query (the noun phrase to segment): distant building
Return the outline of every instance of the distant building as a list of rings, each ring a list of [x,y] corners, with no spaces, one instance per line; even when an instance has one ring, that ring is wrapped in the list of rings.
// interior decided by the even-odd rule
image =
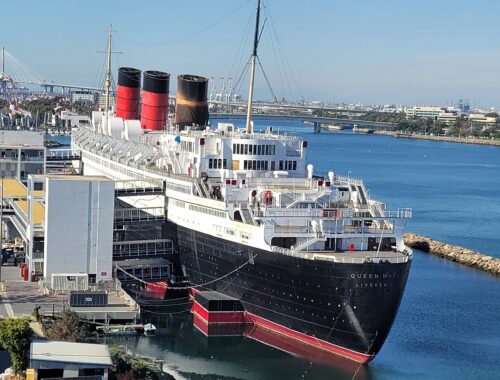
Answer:
[[[469,101],[468,99],[459,99],[458,106],[459,109],[464,113],[468,113],[470,112],[470,108]]]
[[[45,173],[46,156],[46,149],[44,145],[44,133],[40,132],[9,130],[0,130],[0,177],[5,178],[14,178],[20,181],[25,182],[30,174],[41,174]]]
[[[98,108],[101,110],[105,110],[105,106],[106,98],[105,93],[100,93],[98,97]],[[111,109],[114,109],[115,107],[115,98],[114,94],[111,94],[110,97],[109,105]]]
[[[71,111],[61,111],[60,118],[63,127],[69,128],[82,125],[90,125],[90,121],[91,121],[89,116],[83,116]]]
[[[409,108],[405,108],[405,112],[408,118],[409,117],[418,117],[433,118],[437,118],[441,113],[445,112],[446,108],[442,107],[432,106],[416,106]]]
[[[90,102],[93,104],[97,101],[98,97],[98,93],[89,91],[72,91],[70,95],[70,99],[72,103],[74,102],[81,101]]]
[[[486,116],[485,114],[477,113],[470,113],[468,117],[471,122],[473,122],[481,124],[492,124],[496,123],[497,119],[496,117],[492,116]]]

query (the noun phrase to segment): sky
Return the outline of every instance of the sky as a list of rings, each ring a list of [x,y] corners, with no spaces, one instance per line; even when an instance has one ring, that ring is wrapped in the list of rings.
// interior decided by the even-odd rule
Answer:
[[[261,22],[266,20],[259,47],[259,57],[275,95],[292,100],[300,99],[341,102],[358,102],[368,104],[448,105],[466,97],[473,106],[493,106],[500,109],[500,1],[490,0],[376,0],[262,0],[264,6]],[[114,49],[123,53],[113,55],[114,72],[121,66],[161,70],[171,74],[170,92],[175,93],[175,76],[187,73],[215,78],[216,87],[221,88],[221,77],[236,79],[241,76],[250,56],[256,0],[17,0],[13,1],[1,0],[0,43],[11,54],[49,81],[90,86],[99,85],[103,79],[103,55],[97,52],[106,48],[107,29],[111,23],[114,31]],[[271,93],[260,70],[257,70],[256,99],[271,99]],[[239,90],[246,99],[248,77],[244,75]]]

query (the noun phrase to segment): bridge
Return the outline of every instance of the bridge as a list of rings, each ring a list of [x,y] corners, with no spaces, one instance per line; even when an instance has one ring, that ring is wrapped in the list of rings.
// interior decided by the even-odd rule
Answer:
[[[378,122],[355,119],[348,119],[328,117],[317,117],[309,115],[297,115],[275,114],[257,114],[252,114],[252,119],[284,119],[306,121],[318,124],[329,124],[340,125],[348,129],[352,129],[356,125],[359,127],[368,128],[376,130],[397,130],[397,123],[382,122]],[[236,119],[245,118],[247,114],[241,113],[210,113],[210,118],[215,119]]]
[[[4,97],[9,98],[9,95],[19,93],[21,85],[37,85],[42,87],[47,92],[52,93],[55,88],[84,90],[83,91],[101,92],[105,89],[90,86],[58,83],[49,81],[25,64],[19,60],[4,48],[2,48],[2,60],[0,76],[0,92]]]

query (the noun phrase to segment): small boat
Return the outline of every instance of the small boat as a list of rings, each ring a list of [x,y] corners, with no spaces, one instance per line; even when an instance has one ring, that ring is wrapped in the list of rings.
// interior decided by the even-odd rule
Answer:
[[[134,327],[130,326],[122,326],[118,325],[116,326],[104,326],[102,329],[103,333],[108,336],[126,336],[137,335],[137,331]]]
[[[322,124],[322,128],[333,131],[338,131],[346,129],[346,127],[342,125],[324,124]]]
[[[157,330],[156,326],[150,323],[148,323],[144,325],[144,335],[148,336],[157,334],[156,333],[156,329]]]

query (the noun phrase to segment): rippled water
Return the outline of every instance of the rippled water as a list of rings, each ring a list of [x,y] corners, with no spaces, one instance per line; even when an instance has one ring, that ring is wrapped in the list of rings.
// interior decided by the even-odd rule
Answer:
[[[329,365],[310,362],[242,337],[208,339],[192,326],[191,316],[180,314],[168,317],[162,335],[154,337],[138,337],[119,340],[130,349],[145,355],[163,358],[169,371],[181,379],[373,379],[500,379],[500,280],[490,275],[416,251],[406,291],[396,321],[382,350],[373,362],[363,368],[348,361]],[[407,229],[441,240],[500,257],[500,148],[404,139],[372,135],[360,135],[349,132],[324,132],[311,134],[312,128],[295,121],[266,121],[256,120],[256,130],[272,124],[287,132],[303,135],[309,142],[309,157],[318,172],[325,173],[331,169],[340,174],[363,178],[372,196],[386,201],[391,208],[412,207],[415,217],[409,222]],[[243,120],[234,120],[241,126]]]

